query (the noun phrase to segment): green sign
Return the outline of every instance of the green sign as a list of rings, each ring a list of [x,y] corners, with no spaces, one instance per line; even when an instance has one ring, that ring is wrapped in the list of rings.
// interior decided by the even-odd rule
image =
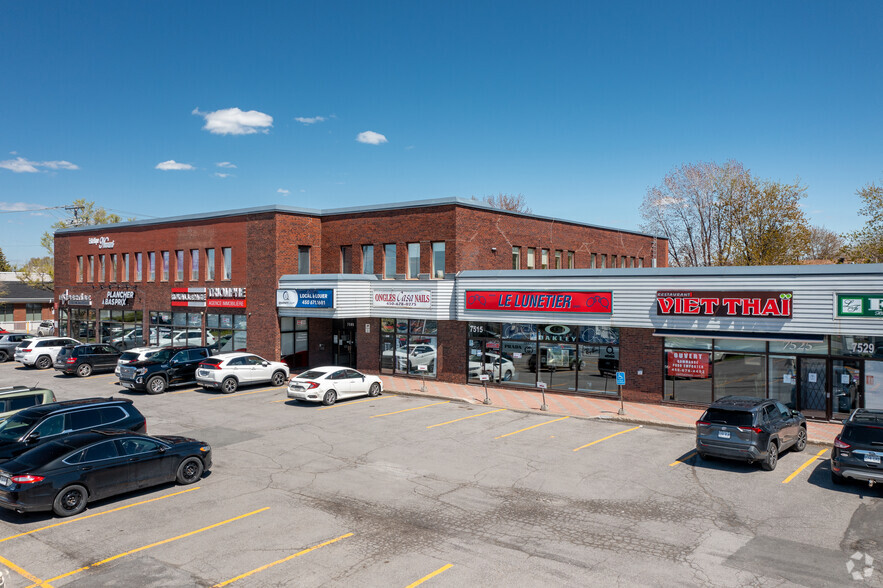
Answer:
[[[883,318],[883,293],[877,294],[837,294],[836,313],[838,317],[879,317]]]

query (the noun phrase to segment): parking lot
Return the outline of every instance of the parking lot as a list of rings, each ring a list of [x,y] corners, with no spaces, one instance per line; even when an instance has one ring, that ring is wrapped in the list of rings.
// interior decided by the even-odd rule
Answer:
[[[785,452],[773,473],[748,464],[699,460],[692,451],[695,437],[688,431],[519,412],[492,407],[396,395],[344,401],[330,407],[286,402],[284,388],[255,386],[227,396],[189,386],[154,396],[121,390],[112,374],[84,379],[29,369],[10,361],[0,365],[0,386],[23,384],[52,388],[60,400],[113,395],[131,398],[148,420],[149,434],[182,434],[209,442],[213,449],[213,470],[193,486],[168,485],[91,504],[83,514],[70,519],[0,512],[0,564],[7,586],[417,586],[549,586],[624,585],[780,586],[883,585],[880,488],[831,486],[826,448],[810,446],[802,453]]]

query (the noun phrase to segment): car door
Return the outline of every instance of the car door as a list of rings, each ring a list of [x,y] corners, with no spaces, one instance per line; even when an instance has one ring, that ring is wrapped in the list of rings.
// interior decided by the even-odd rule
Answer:
[[[767,426],[771,436],[777,436],[780,441],[780,447],[787,445],[790,441],[788,438],[786,423],[777,408],[773,404],[768,404],[763,407],[762,417]]]
[[[267,382],[271,379],[274,368],[269,362],[260,357],[252,355],[247,358],[252,370],[253,381],[258,382]]]
[[[235,377],[239,383],[245,384],[253,381],[253,372],[245,357],[235,357],[227,362],[225,371],[229,371],[229,374]]]
[[[346,372],[347,385],[351,395],[358,395],[367,394],[370,383],[367,380],[364,375],[355,370],[349,369]]]
[[[332,381],[334,389],[336,390],[338,398],[345,398],[351,395],[349,381],[346,375],[346,369],[342,369],[334,372],[327,378]]]
[[[177,353],[170,359],[168,372],[169,376],[169,384],[173,385],[187,381],[187,377],[189,360],[189,355],[187,350],[182,350]]]
[[[774,406],[779,413],[783,421],[783,437],[787,435],[787,443],[791,444],[795,442],[797,438],[799,430],[799,418],[792,414],[791,410],[782,403],[777,401]]]
[[[129,466],[127,456],[120,455],[115,441],[111,439],[99,442],[88,447],[68,459],[68,463],[77,463],[81,482],[85,483],[90,495],[90,500],[111,496],[133,489],[129,484]]]
[[[105,371],[114,367],[115,367],[118,355],[115,349],[105,344],[101,344],[93,346],[93,367],[97,370]]]
[[[173,480],[175,476],[175,463],[176,458],[166,453],[166,446],[154,440],[140,437],[128,437],[117,440],[118,448],[121,454],[126,456],[128,464],[128,483],[131,489],[138,489],[152,486]]]

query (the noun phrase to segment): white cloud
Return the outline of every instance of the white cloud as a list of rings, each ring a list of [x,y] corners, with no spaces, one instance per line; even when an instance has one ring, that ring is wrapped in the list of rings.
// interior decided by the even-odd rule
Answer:
[[[37,173],[41,171],[39,168],[45,168],[55,170],[61,169],[68,170],[78,170],[78,166],[67,161],[45,161],[41,162],[28,160],[22,157],[18,157],[15,159],[0,161],[0,168],[7,169],[16,173]]]
[[[155,168],[156,169],[168,171],[169,170],[191,170],[196,169],[191,164],[183,163],[179,163],[173,160],[167,160],[169,161],[162,162],[156,165]]]
[[[47,206],[22,202],[0,202],[0,211],[9,212],[18,212],[44,209]]]
[[[286,195],[290,193],[290,191],[286,189],[279,188],[278,190],[277,188],[277,193],[283,194]]]
[[[214,172],[214,176],[221,178],[225,178],[232,177],[232,174],[216,172],[215,174]]]
[[[358,134],[355,140],[361,143],[376,145],[382,144],[388,142],[387,138],[382,134],[371,131],[366,131]]]
[[[191,113],[202,116],[206,119],[206,125],[202,128],[214,134],[229,135],[235,135],[254,134],[260,132],[267,133],[273,122],[273,116],[253,110],[247,112],[235,107],[206,113],[196,108]]]
[[[310,125],[327,120],[326,117],[320,116],[313,117],[294,117],[296,121],[306,125]]]
[[[233,163],[224,161],[226,162],[220,162],[216,163],[217,168],[218,167],[225,168],[234,168],[238,167],[234,164]]]

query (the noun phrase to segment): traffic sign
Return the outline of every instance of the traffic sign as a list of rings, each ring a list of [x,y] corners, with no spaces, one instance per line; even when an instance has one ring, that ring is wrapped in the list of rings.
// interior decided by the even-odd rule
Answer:
[[[617,372],[616,373],[616,384],[620,386],[625,385],[625,372],[619,371]]]

